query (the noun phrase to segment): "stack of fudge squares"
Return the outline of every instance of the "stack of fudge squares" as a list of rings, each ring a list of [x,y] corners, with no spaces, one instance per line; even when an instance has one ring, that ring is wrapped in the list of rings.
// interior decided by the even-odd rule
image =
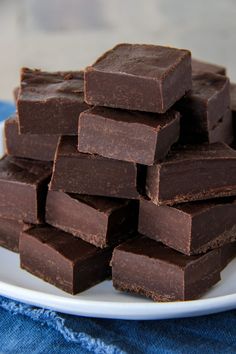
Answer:
[[[14,92],[17,106],[16,114],[5,122],[5,136],[6,154],[0,162],[0,245],[20,253],[20,262],[22,268],[65,291],[75,295],[112,276],[113,286],[118,290],[142,295],[157,301],[179,301],[196,299],[220,280],[221,271],[236,254],[236,156],[233,123],[236,123],[236,86],[230,83],[223,67],[191,59],[191,53],[187,50],[154,45],[119,44],[100,57],[94,64],[79,72],[49,72],[22,68],[20,87]]]

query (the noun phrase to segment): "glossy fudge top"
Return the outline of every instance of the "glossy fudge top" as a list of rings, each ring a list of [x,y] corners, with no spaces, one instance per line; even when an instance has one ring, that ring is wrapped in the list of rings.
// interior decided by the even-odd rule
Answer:
[[[29,184],[35,184],[43,180],[48,177],[51,173],[52,168],[52,164],[49,162],[40,161],[21,158],[17,158],[9,156],[4,156],[0,161],[0,180],[12,181]]]
[[[116,248],[117,250],[150,258],[160,260],[166,263],[173,264],[182,268],[184,268],[188,265],[193,261],[193,262],[199,258],[199,256],[190,256],[184,255],[170,248],[165,246],[159,242],[151,239],[144,236],[141,236],[126,242],[122,244]]]
[[[50,73],[39,70],[32,70],[27,68],[23,68],[21,72],[21,87],[20,92],[18,97],[20,100],[35,101],[40,101],[44,103],[51,99],[64,97],[62,98],[67,100],[72,101],[76,100],[82,103],[84,102],[84,75],[83,71],[73,72],[56,72]]]
[[[211,97],[221,91],[229,81],[230,80],[226,77],[222,75],[218,75],[213,73],[208,73],[204,72],[204,73],[193,74],[192,90],[188,93],[192,96],[196,96],[201,98],[204,99],[207,97]]]
[[[46,244],[50,248],[72,262],[85,261],[89,258],[101,252],[101,249],[94,246],[86,242],[79,238],[72,236],[72,235],[58,229],[48,226],[38,226],[30,229],[24,232],[26,234],[35,238],[41,243]]]
[[[161,164],[162,165],[183,161],[205,160],[224,159],[231,159],[236,161],[236,151],[234,150],[224,143],[215,143],[213,144],[191,145],[177,146],[170,151],[167,157]]]
[[[124,44],[119,44],[99,58],[92,66],[96,70],[112,73],[122,73],[142,77],[148,77],[159,80],[161,79],[174,69],[186,56],[190,56],[190,51],[173,48],[153,45],[135,44]]]
[[[208,72],[216,74],[225,75],[226,73],[226,68],[218,65],[202,61],[194,59],[192,59],[192,69],[193,73]]]
[[[127,206],[129,202],[128,200],[111,198],[97,196],[93,196],[74,194],[68,193],[70,197],[75,199],[81,202],[86,204],[92,208],[93,208],[103,213],[108,215],[114,211],[124,207],[127,203]]]

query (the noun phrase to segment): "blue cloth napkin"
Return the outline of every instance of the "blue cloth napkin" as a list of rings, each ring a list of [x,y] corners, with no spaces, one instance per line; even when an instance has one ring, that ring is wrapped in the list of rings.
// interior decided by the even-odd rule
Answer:
[[[63,353],[67,354],[80,353],[106,353],[111,354],[130,353],[134,354],[145,353],[179,353],[183,354],[198,353],[210,354],[223,353],[236,353],[236,310],[219,314],[195,318],[155,321],[134,321],[116,320],[96,319],[72,316],[58,313],[49,310],[41,309],[11,300],[0,296],[0,354],[40,354]],[[0,101],[0,121],[6,118],[15,111],[14,105]]]
[[[15,105],[9,102],[1,101],[0,102],[0,121],[4,120],[9,117],[9,116],[15,112]]]
[[[61,353],[106,353],[111,354],[130,353],[134,354],[145,353],[179,353],[183,354],[198,353],[211,354],[236,353],[236,311],[195,318],[155,321],[137,321],[93,319],[60,314],[53,311],[41,309],[0,297],[0,353],[22,354]]]

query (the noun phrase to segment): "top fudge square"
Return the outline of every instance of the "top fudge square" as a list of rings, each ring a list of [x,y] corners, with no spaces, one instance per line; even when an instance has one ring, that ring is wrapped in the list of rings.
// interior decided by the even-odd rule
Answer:
[[[93,65],[85,68],[85,100],[88,104],[142,111],[164,113],[190,89],[192,84],[191,55],[190,51],[179,49],[153,45],[131,44],[119,44],[99,58]]]
[[[19,129],[21,134],[70,135],[77,135],[78,125],[78,118],[81,112],[89,108],[84,101],[84,75],[83,71],[73,72],[46,72],[38,70],[32,70],[24,67],[21,72],[21,85],[17,99],[17,107],[19,122]]]

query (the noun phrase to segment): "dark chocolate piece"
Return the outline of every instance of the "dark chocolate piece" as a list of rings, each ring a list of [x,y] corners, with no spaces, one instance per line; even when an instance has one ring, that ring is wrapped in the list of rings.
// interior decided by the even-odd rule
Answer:
[[[210,63],[194,59],[192,59],[192,70],[193,74],[200,73],[209,72],[215,74],[226,75],[226,69],[225,67]]]
[[[231,143],[233,139],[232,119],[229,112],[225,112],[230,108],[230,92],[229,79],[224,76],[210,73],[202,73],[193,75],[193,89],[186,95],[175,105],[175,109],[181,113],[181,124],[180,139],[182,143],[200,143],[205,142],[212,143],[220,141],[228,143]]]
[[[139,197],[138,188],[138,166],[134,163],[124,161],[120,161],[101,157],[97,155],[84,154],[77,151],[77,137],[62,137],[59,143],[54,163],[53,174],[50,186],[50,189],[73,193],[114,197],[132,199],[136,199]]]
[[[52,135],[30,134],[19,134],[19,127],[17,117],[13,116],[5,122],[5,139],[6,151],[8,155],[39,160],[48,161],[53,161],[59,137],[60,136]]]
[[[137,231],[138,215],[138,202],[108,198],[91,196],[86,196],[74,194],[69,194],[56,191],[49,191],[47,196],[46,209],[46,221],[47,223],[81,238],[85,241],[95,245],[95,246],[103,248],[109,245],[118,244],[123,240],[127,238],[129,232]]]
[[[133,110],[152,112],[164,113],[190,89],[192,84],[191,75],[191,53],[186,50],[160,46],[135,44],[119,44],[101,56],[93,65],[86,68],[85,73],[85,100],[88,104]]]
[[[145,165],[153,165],[154,162],[161,160],[165,157],[170,148],[179,138],[179,113],[171,110],[164,114],[137,112],[139,111],[130,111],[113,109],[101,107],[95,107],[80,114],[79,120],[78,143],[78,149],[80,152],[96,154],[109,158],[139,163]]]
[[[110,273],[109,263],[111,258],[112,252],[112,248],[101,249],[87,243],[82,240],[60,230],[47,226],[39,226],[30,229],[22,233],[20,237],[20,255],[21,267],[33,274],[67,292],[73,294],[81,292],[93,286],[109,277]]]
[[[221,247],[221,263],[222,271],[236,256],[236,242],[231,242],[233,243],[229,243]]]
[[[30,227],[30,225],[24,223],[24,222],[11,219],[0,218],[0,246],[1,246],[10,250],[14,252],[19,252],[19,239],[21,232],[22,232]]]
[[[200,200],[236,195],[236,152],[224,143],[217,143],[209,145],[207,144],[177,147],[171,151],[167,157],[163,162],[147,168],[146,192],[149,198],[157,205],[171,205],[189,201]]]
[[[211,287],[220,280],[221,260],[220,249],[210,251],[204,255],[196,256],[187,256],[177,252],[153,240],[143,237],[129,241],[115,248],[112,259],[112,274],[113,284],[116,289],[130,292],[148,297],[156,301],[180,301],[197,299]]]
[[[21,74],[21,86],[17,102],[17,106],[19,118],[20,133],[28,133],[32,134],[77,135],[79,114],[90,107],[84,101],[84,87],[83,72],[60,72],[50,73],[37,70],[31,70],[24,67]]]
[[[204,253],[210,249],[214,249],[232,241],[236,240],[236,198],[232,198],[219,199],[180,204],[172,207],[168,206],[158,206],[147,200],[140,200],[139,223],[139,232],[172,248],[187,255]]]
[[[36,224],[44,221],[45,206],[47,189],[47,185],[50,179],[52,167],[52,163],[6,156],[0,160],[0,217],[17,219],[18,220],[22,220],[27,223],[31,223]]]

